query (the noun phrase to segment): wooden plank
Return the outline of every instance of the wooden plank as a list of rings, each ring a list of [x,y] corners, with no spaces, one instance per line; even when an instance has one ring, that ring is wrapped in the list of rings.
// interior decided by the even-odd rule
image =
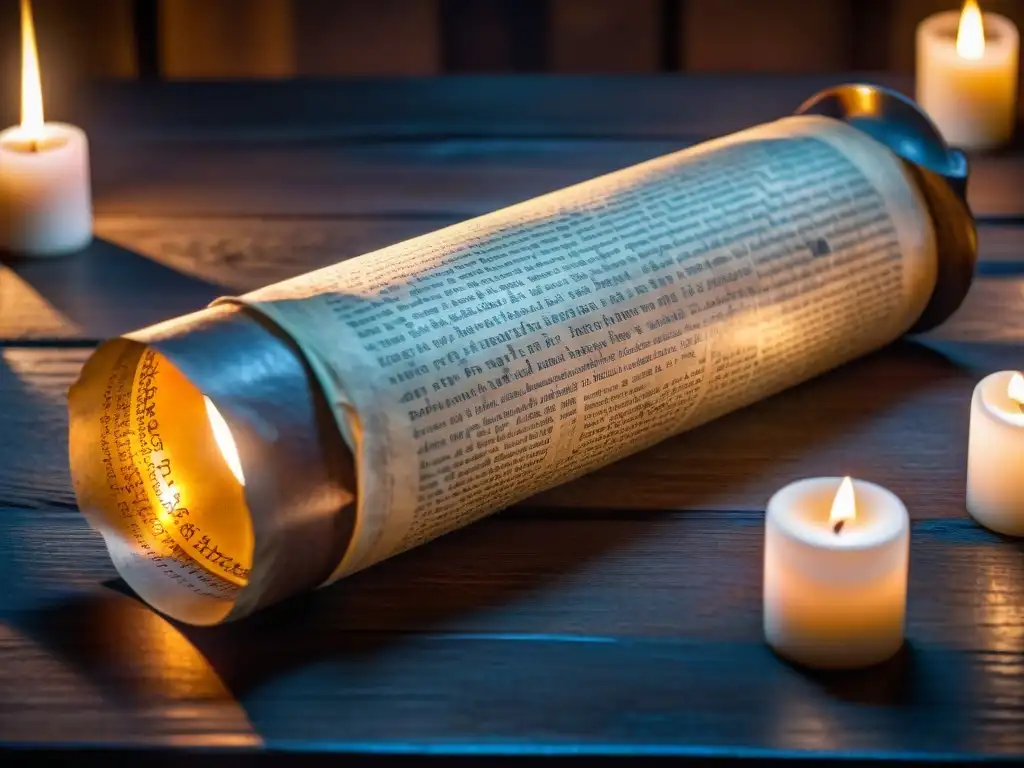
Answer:
[[[684,70],[702,72],[792,73],[839,72],[852,70],[853,41],[850,36],[853,29],[851,4],[845,0],[827,0],[809,3],[804,0],[777,0],[767,3],[757,0],[687,0],[683,7],[681,34]]]
[[[1011,262],[1024,260],[1024,227],[1007,224],[983,224],[978,225],[979,249],[979,260],[985,262]]]
[[[852,19],[849,33],[852,44],[851,70],[859,72],[875,72],[887,70],[889,56],[892,0],[849,0]]]
[[[393,214],[466,217],[486,212],[677,149],[677,142],[540,141],[530,140],[447,140],[423,143],[345,144],[199,144],[132,147],[96,146],[94,180],[96,210],[101,214],[190,216],[259,215],[312,216]]]
[[[556,507],[509,511],[479,522],[346,579],[326,590],[302,597],[275,611],[290,618],[266,614],[248,622],[248,633],[274,636],[273,626],[291,626],[296,638],[307,632],[423,632],[630,638],[656,637],[725,642],[757,642],[761,631],[762,512],[670,512],[651,514],[633,510],[611,510],[584,518]],[[1024,562],[1018,545],[965,519],[920,520],[913,523],[908,628],[910,643],[976,651],[1020,650],[1024,637]],[[118,578],[100,535],[90,529],[82,515],[67,510],[0,508],[0,532],[5,554],[0,569],[9,587],[0,594],[0,617],[73,601],[76,596],[105,594],[97,588]]]
[[[439,0],[375,0],[372,4],[361,0],[292,0],[296,41],[295,50],[296,72],[302,75],[328,76],[349,75],[435,75],[440,69]]]
[[[402,137],[550,137],[707,138],[787,115],[817,90],[864,75],[738,76],[699,74],[674,77],[542,76],[410,78],[168,83],[159,89],[131,83],[100,83],[80,91],[71,119],[88,130],[95,143],[106,136],[123,144],[141,140],[168,139],[193,141],[215,138],[238,140],[319,140],[343,138],[380,139]],[[909,76],[871,75],[873,81],[912,94],[914,84]],[[14,117],[17,110],[4,103],[8,115]]]
[[[428,143],[364,145],[171,145],[159,148],[97,147],[94,177],[97,211],[105,214],[211,216],[238,214],[321,215],[344,214],[476,215],[676,149],[677,143],[659,142],[446,140]]]
[[[1020,192],[1024,187],[1024,156],[1016,155],[983,155],[971,157],[968,200],[976,217],[987,219],[1024,219],[1024,199]]]
[[[1024,368],[1024,297],[1020,280],[983,280],[964,312],[965,319],[948,325],[923,345],[902,343],[612,465],[569,484],[548,491],[524,504],[583,508],[761,510],[772,492],[784,482],[804,476],[852,474],[889,485],[905,499],[915,518],[962,517],[969,400],[975,383],[990,371]],[[24,349],[7,347],[0,358],[0,472],[0,505],[75,505],[67,471],[65,394],[89,352],[85,349]],[[986,332],[994,338],[988,342],[977,341]]]
[[[498,516],[238,624],[199,630],[169,623],[106,580],[113,575],[98,539],[76,515],[0,509],[1,572],[8,587],[0,598],[0,741],[11,743],[232,746],[356,752],[589,752],[652,757],[658,753],[713,756],[842,751],[844,756],[924,758],[1016,754],[1024,749],[1024,566],[1018,546],[964,521],[921,521],[913,527],[907,635],[909,648],[890,664],[865,673],[825,676],[781,664],[761,642],[760,591],[763,525],[761,515],[687,514],[577,521]]]
[[[244,292],[437,230],[458,222],[462,218],[441,216],[323,219],[289,218],[267,219],[165,218],[104,216],[97,219],[96,230],[100,237],[123,250],[140,255],[175,272],[233,292]],[[1024,242],[1014,249],[1011,236],[990,238],[993,254],[1009,258],[1015,251],[1018,259],[1024,259]],[[96,259],[102,265],[96,280],[89,282],[89,292],[102,291],[102,284],[114,276],[114,270],[106,268],[105,260]]]
[[[4,349],[0,351],[0,432],[2,436],[0,470],[0,504],[39,505],[47,498],[58,504],[74,505],[75,501],[68,470],[66,393],[91,350],[86,349],[68,350],[26,350]],[[42,487],[33,487],[41,481]]]
[[[546,139],[447,139],[430,141],[373,143],[207,143],[115,144],[94,141],[94,194],[97,213],[109,215],[220,216],[257,215],[313,216],[394,214],[469,217],[490,211],[694,144],[693,140],[630,141]],[[1024,217],[1024,154],[974,158],[968,198],[976,214],[983,217]]]
[[[914,72],[916,51],[915,34],[917,25],[925,18],[933,13],[955,9],[957,4],[934,0],[894,0],[890,5],[890,25],[887,68],[897,72],[910,74]],[[989,8],[989,1],[984,6]]]
[[[339,219],[299,218],[177,218],[121,216],[100,216],[96,222],[97,234],[104,239],[189,274],[204,275],[209,281],[230,286],[236,290],[255,288],[292,275],[295,268],[307,271],[457,223],[463,219],[455,217],[355,217]],[[982,223],[978,226],[979,262],[1014,264],[1024,261],[1024,226],[1005,223]]]
[[[542,0],[442,0],[440,7],[443,45],[442,59],[444,72],[541,72],[546,70],[546,3]]]
[[[0,341],[25,343],[49,340],[99,340],[200,308],[220,295],[241,293],[447,226],[463,217],[405,217],[326,219],[190,219],[101,216],[95,225],[100,240],[84,253],[64,259],[15,262],[0,267]],[[1006,225],[984,225],[980,227],[981,275],[1009,276],[1024,275],[1024,228]],[[958,322],[970,325],[972,339],[992,339],[1005,333],[987,311],[989,299],[1005,305],[1008,319],[1018,316],[1013,289],[1000,288],[998,283],[980,283],[978,298],[971,297]]]
[[[41,70],[44,76],[51,74],[45,85],[48,89],[59,86],[62,81],[67,85],[80,87],[87,77],[120,78],[134,78],[139,74],[135,54],[132,0],[91,0],[88,4],[76,0],[35,0],[32,4],[36,17]]]
[[[160,20],[159,0],[132,0],[133,10],[134,41],[139,79],[148,82],[154,82],[161,79]]]
[[[156,88],[143,83],[105,82],[78,89],[61,117],[85,128],[94,142],[128,143],[158,140],[195,141],[206,139],[271,140],[380,139],[447,136],[470,137],[552,137],[701,139],[724,134],[788,114],[815,92],[840,82],[865,79],[863,73],[827,75],[751,76],[697,74],[674,77],[556,76],[408,78],[355,78],[332,80],[245,80],[237,82],[171,82]],[[869,80],[913,95],[913,78],[872,72]],[[0,105],[4,125],[17,121],[17,97],[13,96]],[[8,79],[17,73],[13,64]]]
[[[173,79],[286,77],[295,73],[294,17],[291,0],[160,0],[160,46],[163,76]]]
[[[660,62],[660,44],[661,0],[636,0],[626,4],[618,0],[553,0],[549,3],[548,18],[549,29],[548,50],[549,70],[557,72],[580,73],[641,73],[658,71]]]

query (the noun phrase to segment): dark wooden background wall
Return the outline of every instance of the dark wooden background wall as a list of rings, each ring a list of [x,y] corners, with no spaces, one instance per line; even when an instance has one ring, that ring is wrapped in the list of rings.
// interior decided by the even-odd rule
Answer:
[[[673,72],[760,72],[783,73],[873,71],[908,72],[913,69],[913,32],[918,22],[934,11],[958,7],[959,0],[34,0],[48,115],[59,119],[64,104],[82,82],[93,78],[170,79],[325,77],[349,75],[425,75],[474,72],[536,72],[610,74]],[[6,115],[17,109],[18,54],[18,0],[0,0],[0,110]],[[1006,14],[1024,29],[1024,0],[982,0],[984,9]]]
[[[913,62],[913,30],[918,21],[937,10],[957,7],[959,0],[34,0],[45,75],[57,85],[83,77],[209,78],[434,74],[442,72],[504,72],[639,73],[665,71],[753,71],[784,72],[874,70],[909,71]],[[0,29],[4,74],[16,69],[18,0],[0,0]],[[1008,14],[1024,28],[1024,0],[983,0],[983,8]]]

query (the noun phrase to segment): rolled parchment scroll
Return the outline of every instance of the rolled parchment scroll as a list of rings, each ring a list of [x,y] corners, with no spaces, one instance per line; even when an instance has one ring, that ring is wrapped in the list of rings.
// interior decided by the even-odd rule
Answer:
[[[70,458],[77,498],[90,523],[102,534],[120,574],[150,605],[180,620],[204,625],[239,617],[297,592],[321,586],[525,498],[839,365],[949,316],[968,289],[975,253],[973,221],[957,187],[927,163],[899,156],[866,124],[803,113],[677,152],[266,288],[105,343],[90,359],[70,394]]]

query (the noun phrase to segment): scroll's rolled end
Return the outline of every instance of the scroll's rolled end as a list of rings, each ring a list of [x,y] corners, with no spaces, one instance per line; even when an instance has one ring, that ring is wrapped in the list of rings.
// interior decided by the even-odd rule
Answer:
[[[239,617],[324,582],[342,557],[353,531],[356,488],[353,460],[321,391],[294,343],[266,321],[233,304],[206,309],[103,344],[90,359],[69,394],[71,473],[80,508],[104,539],[120,575],[146,601],[169,616],[192,624],[213,624]]]
[[[843,121],[861,130],[888,148],[906,163],[926,200],[935,231],[938,256],[938,271],[936,285],[930,301],[910,332],[915,333],[926,331],[944,322],[959,308],[971,285],[977,258],[977,238],[975,222],[966,200],[969,166],[964,153],[948,146],[939,130],[918,104],[898,92],[876,85],[854,83],[831,87],[811,97],[797,109],[796,114],[816,114]]]

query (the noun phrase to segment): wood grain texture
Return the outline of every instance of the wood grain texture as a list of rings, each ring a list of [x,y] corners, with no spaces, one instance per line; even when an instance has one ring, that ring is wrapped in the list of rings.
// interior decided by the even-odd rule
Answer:
[[[418,632],[564,636],[568,638],[671,638],[690,641],[757,642],[760,634],[764,512],[607,510],[583,516],[560,508],[539,508],[503,512],[342,580],[326,590],[301,597],[237,625],[248,635],[260,636],[286,654],[285,633]],[[1024,640],[1024,545],[989,532],[965,516],[956,519],[916,521],[913,525],[907,637],[912,643],[968,651],[1021,651]],[[0,533],[5,555],[0,571],[9,587],[0,596],[0,614],[5,620],[90,594],[95,597],[118,578],[101,538],[79,514],[65,510],[0,508]],[[237,634],[224,627],[224,631],[184,630],[196,636]]]
[[[440,57],[438,1],[434,0],[383,0],[371,4],[354,0],[216,0],[160,0],[161,74],[172,79],[276,78],[300,75],[326,76],[347,75],[421,75],[437,73]]]
[[[66,87],[79,87],[90,78],[135,78],[139,72],[135,56],[135,34],[132,15],[132,0],[91,0],[87,4],[76,0],[35,0],[32,4],[35,13],[41,66],[47,96],[51,96],[51,89]]]
[[[887,70],[889,58],[890,20],[891,16],[892,0],[850,0],[850,8],[852,26],[849,32],[852,42],[852,59],[850,63],[850,70],[862,72],[878,72]]]
[[[645,142],[498,140],[449,140],[389,144],[301,143],[239,144],[208,143],[154,147],[96,147],[94,179],[96,208],[101,214],[191,216],[260,215],[307,216],[358,215],[463,216],[477,215],[671,151],[679,143]]]
[[[689,72],[802,73],[849,71],[853,64],[853,4],[847,0],[820,0],[808,3],[803,0],[775,0],[769,3],[758,0],[688,0],[683,5],[681,24],[683,69]]]
[[[295,66],[297,74],[319,76],[360,75],[429,75],[438,73],[440,64],[439,0],[375,0],[369,3],[364,0],[292,0],[295,41]]]
[[[542,0],[441,0],[440,6],[443,47],[442,56],[444,72],[540,72],[546,70],[547,32],[546,3]]]
[[[162,75],[170,79],[233,78],[278,78],[294,75],[296,54],[292,0],[159,0],[159,26]]]
[[[241,293],[447,226],[464,217],[429,215],[332,219],[282,218],[265,220],[253,218],[170,218],[101,216],[95,225],[99,239],[84,253],[62,260],[0,263],[0,342],[39,342],[52,339],[96,341],[200,308],[221,295]],[[962,339],[1015,339],[1010,319],[1018,316],[1020,299],[1012,282],[980,281],[953,329]],[[1024,228],[1008,225],[983,225],[980,229],[980,274],[1009,279],[1024,274]],[[993,314],[993,306],[1005,313],[1006,321]]]
[[[778,661],[760,641],[761,515],[687,513],[581,521],[498,516],[238,624],[212,629],[185,628],[166,621],[120,590],[101,544],[79,517],[40,510],[0,509],[0,537],[7,551],[0,568],[9,587],[0,596],[0,741],[92,744],[271,747],[305,744],[319,751],[530,751],[678,752],[682,755],[836,750],[880,756],[1010,755],[1024,750],[1024,550],[965,521],[919,522],[913,527],[907,651],[871,674],[824,675],[800,671]],[[934,727],[944,712],[952,715],[943,728]]]
[[[658,70],[660,62],[662,0],[635,0],[626,4],[618,0],[552,0],[548,5],[548,57],[549,69],[554,72],[581,73],[650,73]]]
[[[1001,341],[986,342],[929,338],[922,344],[902,343],[623,460],[573,482],[548,491],[520,505],[529,507],[752,510],[762,509],[772,492],[789,480],[808,476],[852,474],[890,486],[903,498],[915,518],[954,518],[963,516],[969,396],[978,380],[991,371],[1023,368],[1024,299],[1019,299],[1016,313],[997,315],[1007,326]],[[0,433],[5,434],[0,464],[0,504],[27,506],[75,505],[67,470],[65,396],[89,350],[8,348],[0,356]],[[941,332],[948,337],[973,335],[976,328],[958,332],[954,323]]]
[[[108,215],[225,216],[250,215],[312,216],[357,215],[475,216],[694,144],[692,140],[635,141],[531,139],[449,139],[373,144],[343,143],[169,143],[165,145],[94,143],[94,193],[97,213]],[[1024,216],[1024,154],[1001,157],[981,157],[974,159],[968,197],[975,214],[984,218]]]
[[[568,137],[653,139],[709,138],[788,114],[819,89],[852,79],[863,80],[863,75],[837,73],[799,76],[686,75],[653,77],[579,76],[454,76],[439,78],[356,78],[329,80],[210,82],[171,82],[156,88],[139,83],[99,83],[80,91],[70,118],[88,130],[94,142],[105,135],[123,143],[161,139],[195,141],[203,139],[270,140],[385,139],[419,137]],[[913,78],[873,73],[870,80],[912,94]]]

